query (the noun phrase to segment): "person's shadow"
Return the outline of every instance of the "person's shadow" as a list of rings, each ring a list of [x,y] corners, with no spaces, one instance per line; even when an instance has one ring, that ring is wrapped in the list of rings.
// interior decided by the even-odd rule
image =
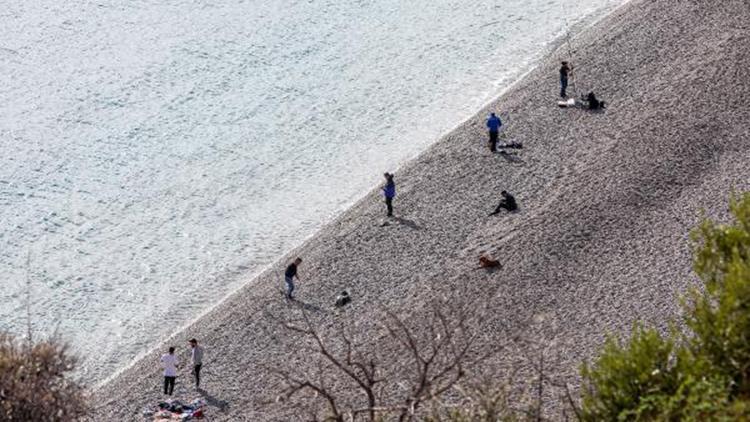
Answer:
[[[322,312],[323,310],[321,307],[311,303],[302,301],[296,298],[292,300],[287,300],[287,303],[297,307],[305,311],[312,312]]]
[[[229,410],[230,406],[227,401],[218,399],[210,394],[203,388],[198,388],[197,391],[201,394],[202,400],[203,398],[208,406],[218,408],[220,412],[225,412]]]
[[[511,152],[506,152],[502,151],[497,154],[499,155],[503,158],[509,162],[514,163],[524,163],[524,162],[517,153]]]

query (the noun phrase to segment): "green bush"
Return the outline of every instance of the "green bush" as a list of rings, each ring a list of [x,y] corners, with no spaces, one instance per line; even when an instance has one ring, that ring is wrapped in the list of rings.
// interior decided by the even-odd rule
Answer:
[[[700,246],[696,254],[695,270],[705,284],[705,291],[693,291],[686,302],[687,314],[686,323],[694,335],[689,339],[689,347],[693,353],[709,362],[711,371],[731,379],[731,395],[750,399],[750,194],[746,194],[742,200],[732,200],[730,208],[736,220],[735,224],[730,226],[718,225],[707,220],[692,234]]]
[[[685,331],[674,330],[666,336],[653,329],[636,325],[629,341],[622,343],[612,338],[608,340],[601,354],[594,364],[583,366],[582,416],[584,420],[746,420],[750,418],[750,194],[745,194],[741,199],[732,198],[730,209],[735,221],[729,226],[706,220],[693,232],[695,254],[694,269],[704,284],[704,289],[693,289],[683,301]]]

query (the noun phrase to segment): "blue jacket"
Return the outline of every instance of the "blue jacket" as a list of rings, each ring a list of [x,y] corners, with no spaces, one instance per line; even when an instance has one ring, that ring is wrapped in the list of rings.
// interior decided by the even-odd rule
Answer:
[[[394,198],[396,194],[396,192],[395,183],[391,182],[387,183],[383,189],[385,197],[388,198]]]
[[[495,116],[491,116],[487,121],[487,128],[488,126],[490,132],[497,132],[502,125],[502,123],[499,117]]]

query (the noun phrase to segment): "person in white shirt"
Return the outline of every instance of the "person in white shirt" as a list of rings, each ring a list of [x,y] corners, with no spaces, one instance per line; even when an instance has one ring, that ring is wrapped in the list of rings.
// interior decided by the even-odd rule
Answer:
[[[164,354],[161,358],[161,362],[164,369],[164,394],[168,395],[172,395],[174,389],[177,373],[177,369],[178,361],[175,355],[174,356],[175,349],[174,347],[170,347],[167,354]]]
[[[202,366],[203,354],[204,351],[202,347],[198,345],[198,341],[194,338],[189,341],[191,348],[191,360],[193,367],[193,372],[195,379],[195,385],[197,389],[200,388],[200,371]]]

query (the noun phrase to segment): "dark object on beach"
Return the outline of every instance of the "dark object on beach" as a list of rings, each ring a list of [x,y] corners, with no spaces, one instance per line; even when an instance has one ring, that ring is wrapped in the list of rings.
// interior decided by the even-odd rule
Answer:
[[[502,209],[504,209],[510,212],[517,211],[518,207],[514,197],[506,191],[502,191],[500,195],[504,198],[500,202],[496,208],[490,215],[490,216],[498,214]]]
[[[156,420],[168,419],[173,420],[203,419],[207,405],[203,399],[195,399],[189,404],[185,404],[178,400],[171,400],[164,402],[159,402],[157,406],[152,410],[147,410],[143,415],[147,417],[152,417]]]
[[[348,292],[349,291],[344,290],[337,296],[335,304],[336,307],[342,307],[350,303],[351,302],[351,298]]]
[[[597,99],[593,91],[588,93],[585,99],[588,105],[588,109],[591,110],[596,110],[605,109],[605,102]]]
[[[384,175],[386,182],[385,186],[382,189],[384,193],[385,201],[387,208],[387,216],[390,217],[393,215],[392,199],[396,196],[396,190],[395,183],[393,179],[394,175],[386,172]]]
[[[524,146],[520,143],[516,142],[512,142],[510,143],[498,145],[498,148],[504,149],[502,148],[513,149],[522,149],[523,147]]]
[[[499,260],[495,260],[483,255],[482,254],[479,258],[480,268],[493,268],[502,267],[501,262],[500,264]]]

